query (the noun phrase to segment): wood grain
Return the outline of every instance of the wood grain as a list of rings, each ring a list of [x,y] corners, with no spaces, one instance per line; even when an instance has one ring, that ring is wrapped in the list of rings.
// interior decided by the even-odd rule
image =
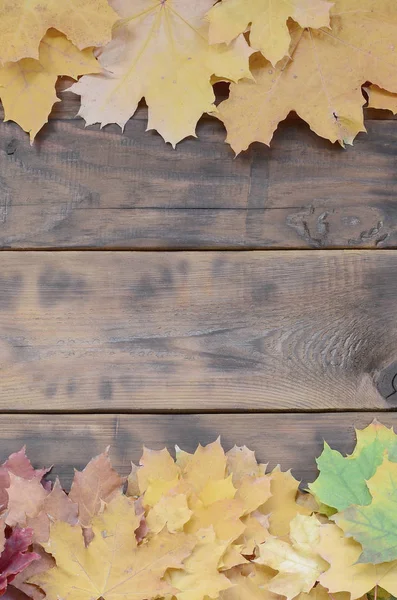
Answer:
[[[397,245],[396,173],[395,160],[397,149],[397,120],[367,122],[369,135],[360,135],[354,147],[345,150],[317,137],[299,120],[280,125],[271,149],[258,144],[236,159],[227,144],[222,124],[210,117],[201,121],[198,128],[199,140],[189,139],[181,143],[175,152],[155,132],[146,132],[146,110],[141,108],[122,134],[118,126],[110,126],[101,131],[97,127],[85,128],[83,120],[66,118],[72,113],[66,108],[64,118],[54,118],[30,148],[28,136],[12,123],[0,124],[0,248],[29,249],[33,248],[182,249],[391,248]]]
[[[397,426],[397,414],[347,413],[343,414],[271,415],[135,415],[24,415],[0,416],[1,437],[0,442],[0,458],[2,462],[11,452],[19,450],[26,443],[28,455],[36,467],[54,464],[52,479],[58,474],[64,486],[69,488],[73,475],[73,466],[81,470],[89,460],[110,445],[110,454],[115,468],[125,476],[129,471],[131,460],[138,463],[144,443],[148,448],[159,449],[167,445],[171,452],[175,444],[188,451],[193,451],[199,443],[205,444],[214,441],[220,434],[225,450],[230,449],[234,444],[247,446],[255,451],[259,461],[268,462],[271,469],[279,462],[284,470],[292,468],[293,474],[305,484],[316,479],[315,458],[321,453],[324,439],[334,448],[344,453],[350,453],[354,445],[354,427],[361,428],[369,424],[376,415],[387,426]]]
[[[394,396],[387,400],[377,391],[376,381],[381,370],[397,360],[397,252],[349,251],[159,253],[158,252],[3,252],[0,279],[0,411],[160,411],[273,410],[384,409],[394,406]]]

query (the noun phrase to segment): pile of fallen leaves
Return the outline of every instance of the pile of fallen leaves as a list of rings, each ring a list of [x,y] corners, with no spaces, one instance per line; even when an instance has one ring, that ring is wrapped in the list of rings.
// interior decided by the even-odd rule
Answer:
[[[81,98],[80,114],[88,125],[117,123],[122,129],[144,97],[148,106],[148,129],[155,129],[174,146],[181,140],[195,133],[197,122],[205,112],[223,121],[227,131],[227,141],[238,154],[256,140],[269,145],[279,123],[293,110],[319,135],[342,144],[351,144],[358,133],[364,130],[363,107],[369,95],[369,106],[397,111],[397,0],[333,0],[183,0],[0,0],[0,96],[7,120],[16,121],[33,139],[46,122],[57,97],[55,87],[59,75],[79,80],[70,89]],[[230,97],[216,107],[213,84],[220,81],[230,82]]]
[[[354,600],[358,598],[389,598],[397,595],[397,435],[391,430],[375,422],[357,433],[357,445],[352,455],[344,457],[326,445],[318,461],[319,476],[307,492],[299,491],[297,482],[292,475],[277,468],[267,474],[267,465],[257,463],[254,453],[244,447],[235,447],[225,454],[219,441],[197,449],[193,455],[176,448],[176,461],[167,450],[153,451],[145,448],[138,467],[134,465],[128,478],[124,480],[114,471],[106,452],[91,460],[83,472],[76,471],[69,495],[63,490],[58,478],[53,485],[46,480],[47,469],[34,469],[23,450],[10,456],[0,469],[1,519],[0,594],[9,600],[33,599],[66,600],[206,600],[210,599],[231,600]]]

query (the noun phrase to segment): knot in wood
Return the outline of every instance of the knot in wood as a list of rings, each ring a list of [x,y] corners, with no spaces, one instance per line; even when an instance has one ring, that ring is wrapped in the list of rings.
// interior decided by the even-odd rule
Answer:
[[[381,395],[389,402],[397,405],[397,362],[393,362],[393,363],[381,371],[377,379],[376,384],[378,390]]]

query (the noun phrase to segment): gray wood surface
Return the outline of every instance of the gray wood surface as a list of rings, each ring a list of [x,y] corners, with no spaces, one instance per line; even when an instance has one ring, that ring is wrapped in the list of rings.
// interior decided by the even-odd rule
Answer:
[[[124,135],[116,125],[99,130],[97,126],[85,128],[83,120],[73,118],[78,109],[77,98],[68,92],[63,103],[56,105],[53,118],[31,148],[28,136],[12,123],[0,124],[0,248],[216,249],[349,248],[389,248],[397,245],[397,230],[395,158],[397,148],[397,120],[374,120],[375,110],[367,122],[368,135],[360,135],[354,147],[345,150],[315,136],[304,123],[296,119],[280,125],[271,149],[257,143],[246,153],[235,159],[226,142],[222,123],[208,117],[201,121],[198,128],[199,139],[189,139],[182,142],[175,151],[154,132],[146,132],[146,108],[140,108],[136,116],[128,123]]]
[[[394,407],[397,396],[385,399],[375,385],[381,371],[397,360],[397,252],[349,251],[266,252],[3,252],[0,276],[0,410],[13,411],[183,411],[232,410],[247,411],[356,409],[361,410]]]
[[[246,445],[256,452],[257,459],[262,462],[269,462],[269,469],[280,463],[284,470],[291,468],[295,477],[302,481],[303,486],[316,478],[315,458],[322,452],[324,438],[334,448],[344,453],[350,453],[354,446],[354,427],[361,428],[369,424],[375,416],[386,425],[395,427],[397,423],[397,413],[352,413],[334,414],[298,414],[244,415],[228,414],[206,415],[50,415],[18,415],[0,416],[1,437],[0,442],[0,458],[3,462],[10,452],[19,450],[26,443],[28,455],[36,467],[54,465],[52,476],[60,475],[62,484],[68,489],[73,477],[73,468],[82,469],[89,460],[110,445],[110,455],[114,466],[122,475],[127,475],[130,469],[130,461],[138,462],[144,445],[155,450],[167,446],[172,452],[175,444],[187,451],[193,451],[199,443],[206,444],[213,441],[220,435],[224,449],[229,449],[235,444]]]

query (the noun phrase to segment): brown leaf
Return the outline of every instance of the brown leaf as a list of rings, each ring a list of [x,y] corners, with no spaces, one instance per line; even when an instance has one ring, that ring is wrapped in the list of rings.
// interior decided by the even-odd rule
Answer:
[[[88,528],[91,524],[92,518],[99,513],[103,502],[108,503],[118,494],[123,484],[123,480],[112,468],[107,449],[105,452],[96,457],[91,460],[82,472],[76,471],[69,495],[69,499],[78,505],[79,521],[82,526]]]

